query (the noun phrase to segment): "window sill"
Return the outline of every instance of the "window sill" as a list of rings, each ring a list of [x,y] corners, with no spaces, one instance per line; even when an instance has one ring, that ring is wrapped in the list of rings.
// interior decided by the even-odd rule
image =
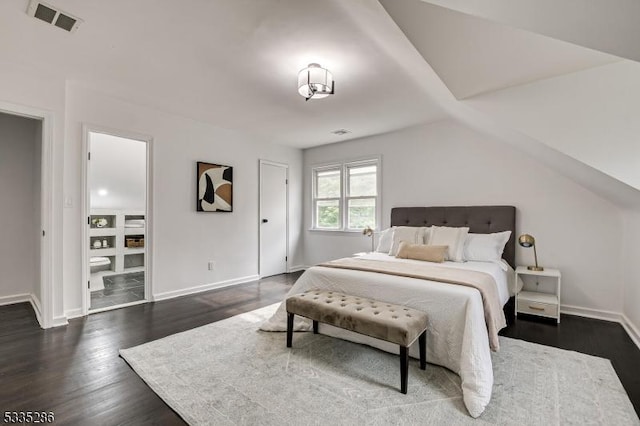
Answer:
[[[327,229],[309,228],[308,231],[310,232],[331,235],[345,235],[354,236],[358,235],[363,237],[367,237],[362,234],[362,230],[335,230]],[[377,230],[374,230],[374,234],[378,232]]]

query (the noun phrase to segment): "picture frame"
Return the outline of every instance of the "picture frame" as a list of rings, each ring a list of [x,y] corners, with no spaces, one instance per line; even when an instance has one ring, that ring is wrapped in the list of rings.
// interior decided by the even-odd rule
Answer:
[[[201,212],[233,212],[233,167],[231,166],[217,164],[198,161],[196,165],[196,201],[197,199],[196,211]]]

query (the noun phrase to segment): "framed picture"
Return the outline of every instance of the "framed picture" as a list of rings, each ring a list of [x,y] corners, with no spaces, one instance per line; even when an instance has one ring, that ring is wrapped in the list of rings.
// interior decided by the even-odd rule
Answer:
[[[232,198],[233,190],[233,168],[229,166],[201,162],[197,162],[197,211],[202,212],[233,212]]]

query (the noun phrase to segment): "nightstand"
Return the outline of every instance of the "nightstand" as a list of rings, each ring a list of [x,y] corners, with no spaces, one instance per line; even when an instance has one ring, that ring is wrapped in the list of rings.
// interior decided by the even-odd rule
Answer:
[[[515,285],[517,286],[519,276],[526,276],[543,277],[555,279],[556,283],[556,293],[546,293],[535,291],[521,291],[516,294],[515,307],[515,314],[517,318],[518,313],[523,313],[556,319],[560,324],[560,303],[561,281],[561,274],[559,270],[550,268],[546,268],[542,271],[534,271],[530,270],[525,266],[517,266],[515,273]]]

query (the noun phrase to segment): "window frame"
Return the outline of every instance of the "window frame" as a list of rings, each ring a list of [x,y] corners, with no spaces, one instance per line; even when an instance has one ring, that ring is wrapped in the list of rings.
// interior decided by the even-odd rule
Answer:
[[[375,219],[376,225],[374,231],[380,231],[381,222],[381,203],[382,198],[381,194],[382,168],[381,156],[369,157],[344,161],[313,165],[311,168],[311,224],[310,231],[329,232],[333,233],[337,232],[348,233],[361,233],[363,228],[349,228],[349,215],[348,208],[350,200],[365,199],[375,199]],[[349,169],[367,166],[376,166],[376,196],[351,196],[349,193]],[[327,171],[330,170],[339,170],[340,182],[340,197],[317,198],[317,186],[318,172]],[[339,217],[339,224],[338,228],[323,228],[317,226],[317,201],[332,201],[338,199]]]

